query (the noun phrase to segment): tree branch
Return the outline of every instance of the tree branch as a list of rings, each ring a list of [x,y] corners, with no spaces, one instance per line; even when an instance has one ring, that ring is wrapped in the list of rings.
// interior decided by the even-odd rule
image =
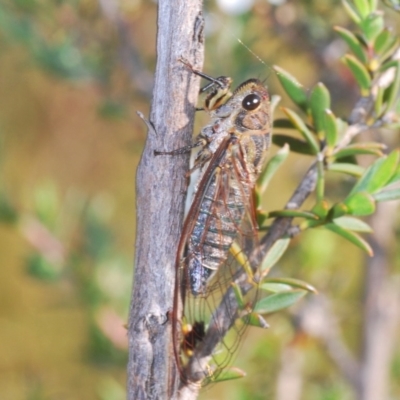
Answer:
[[[137,172],[136,188],[137,192],[137,230],[134,283],[129,319],[128,400],[153,399],[175,399],[179,377],[172,354],[171,325],[168,321],[168,316],[172,308],[175,279],[175,257],[182,224],[186,186],[185,174],[189,164],[189,156],[185,155],[173,158],[166,156],[154,157],[154,150],[173,149],[189,144],[192,134],[195,108],[199,87],[199,79],[193,76],[178,60],[182,56],[189,60],[193,65],[200,69],[203,61],[203,20],[200,0],[178,0],[174,2],[159,0],[158,7],[157,65],[147,140]]]

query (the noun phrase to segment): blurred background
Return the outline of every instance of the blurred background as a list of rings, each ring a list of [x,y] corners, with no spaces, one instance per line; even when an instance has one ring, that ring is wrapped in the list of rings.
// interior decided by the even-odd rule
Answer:
[[[126,325],[132,282],[135,233],[135,172],[146,136],[146,128],[136,115],[137,109],[148,115],[156,60],[155,50],[157,1],[124,0],[0,0],[0,390],[0,400],[54,400],[85,399],[124,400],[127,353]],[[350,371],[358,361],[368,367],[363,338],[367,328],[363,295],[372,261],[357,248],[326,231],[312,230],[296,238],[278,267],[285,276],[306,280],[321,292],[291,309],[268,318],[271,328],[266,331],[249,329],[235,364],[249,373],[245,379],[213,385],[202,393],[204,399],[349,400],[356,399]],[[238,84],[251,77],[265,79],[271,92],[283,95],[282,104],[292,106],[281,90],[271,66],[276,64],[290,72],[308,89],[321,80],[330,88],[334,114],[347,116],[358,96],[355,83],[339,60],[347,48],[333,30],[334,24],[350,28],[352,24],[339,1],[295,0],[205,1],[206,41],[205,72],[213,76],[228,75]],[[397,204],[386,203],[371,222],[378,233],[377,239],[369,238],[379,249],[376,257],[378,276],[389,294],[394,286],[399,294],[400,258]],[[387,313],[384,327],[375,318],[371,325],[380,329],[385,354],[381,379],[391,400],[400,398],[400,353],[398,301],[392,297],[383,301]],[[311,161],[306,156],[293,155],[273,182],[267,202],[269,210],[282,208]],[[349,188],[344,179],[328,175],[328,191],[334,200]],[[383,5],[389,25],[396,30],[400,22],[398,14]],[[395,147],[399,139],[392,134],[384,139]],[[204,121],[199,117],[196,132]]]

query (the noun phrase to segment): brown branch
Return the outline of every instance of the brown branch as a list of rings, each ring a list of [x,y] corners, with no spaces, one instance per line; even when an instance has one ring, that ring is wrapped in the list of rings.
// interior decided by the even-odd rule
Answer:
[[[167,156],[154,156],[154,150],[173,149],[189,144],[192,134],[195,108],[200,82],[177,60],[183,56],[199,69],[203,61],[203,18],[201,12],[202,4],[200,0],[178,0],[173,2],[166,0],[159,0],[158,8],[157,65],[147,140],[137,172],[136,186],[137,192],[137,227],[134,284],[130,310],[128,332],[129,337],[128,400],[155,399],[176,399],[178,377],[172,351],[171,324],[168,317],[172,308],[175,271],[174,263],[177,245],[179,239],[184,210],[184,194],[186,190],[185,174],[189,165],[189,156],[185,155],[171,158]]]

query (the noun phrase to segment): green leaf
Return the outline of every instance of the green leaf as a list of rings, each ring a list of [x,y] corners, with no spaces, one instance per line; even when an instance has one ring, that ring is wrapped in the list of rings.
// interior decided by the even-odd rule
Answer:
[[[319,136],[324,131],[325,125],[325,110],[330,108],[330,94],[327,88],[322,83],[318,83],[313,89],[310,96],[309,104],[311,111],[312,116],[317,133]]]
[[[324,128],[326,140],[329,147],[333,148],[336,144],[338,133],[338,129],[335,116],[332,112],[331,110],[327,109],[323,111],[325,112],[324,118]]]
[[[330,171],[345,173],[346,173],[353,176],[360,177],[363,173],[364,172],[364,168],[358,165],[347,163],[330,163],[332,164],[328,164],[327,169]]]
[[[335,218],[333,222],[340,227],[344,229],[359,232],[371,233],[373,231],[371,227],[366,223],[360,219],[348,216],[341,216],[343,217]]]
[[[356,24],[359,24],[361,22],[361,18],[359,14],[355,8],[346,0],[342,0],[342,3],[345,9],[348,14],[353,20]]]
[[[276,241],[269,250],[265,256],[261,264],[260,269],[263,275],[266,275],[271,268],[277,263],[282,256],[286,250],[290,242],[291,238],[283,238]]]
[[[245,271],[249,278],[253,279],[253,272],[251,268],[250,263],[245,253],[240,246],[236,241],[234,241],[231,246],[229,250],[232,255]]]
[[[382,15],[376,14],[370,14],[369,16],[360,23],[360,27],[369,42],[374,42],[374,41],[383,30],[384,26],[384,21]]]
[[[220,382],[228,380],[232,380],[242,378],[246,376],[246,373],[242,370],[236,367],[226,367],[228,368],[224,368],[220,373],[219,371],[221,370],[217,369],[211,377],[212,382]],[[215,378],[214,376],[215,373]]]
[[[258,301],[255,306],[254,311],[262,314],[266,314],[278,311],[285,308],[292,306],[294,304],[307,293],[305,290],[294,290],[290,291],[278,293],[265,297]]]
[[[289,146],[286,143],[268,162],[261,173],[257,181],[257,187],[261,194],[265,192],[271,179],[276,172],[286,159],[289,154],[290,150]]]
[[[369,2],[371,12],[372,14],[375,10],[376,12],[377,6],[377,1],[379,0],[368,0]]]
[[[298,130],[303,136],[306,141],[307,141],[314,153],[312,154],[317,154],[319,151],[319,145],[316,140],[315,138],[301,118],[293,111],[287,108],[283,107],[282,108],[282,109]]]
[[[243,295],[239,285],[234,282],[232,282],[231,285],[233,289],[237,303],[238,303],[239,309],[244,309],[245,307],[245,305]]]
[[[344,63],[348,66],[351,71],[361,90],[361,96],[367,96],[371,85],[371,78],[366,68],[358,59],[351,55],[345,55],[343,58]]]
[[[279,283],[264,283],[258,286],[262,290],[273,293],[278,293],[290,291],[292,290],[292,287],[288,285]]]
[[[309,292],[317,293],[317,290],[311,285],[303,281],[297,279],[289,278],[268,278],[262,281],[264,282],[260,286],[261,289],[266,290],[270,290],[271,285],[279,285],[283,290],[281,291],[286,291],[289,289],[284,289],[285,287],[290,289],[294,289],[292,288],[305,290]]]
[[[257,313],[253,312],[248,314],[247,314],[245,318],[245,322],[250,325],[253,326],[265,329],[270,327],[269,326],[269,325],[261,315]]]
[[[373,251],[369,244],[359,235],[357,233],[344,229],[341,227],[333,223],[329,223],[331,224],[324,225],[324,227],[333,232],[341,236],[347,240],[354,244],[363,250],[369,255],[371,256],[373,255]]]
[[[386,28],[382,30],[382,31],[376,38],[375,42],[374,43],[374,49],[375,51],[378,55],[382,53],[390,46],[392,38],[391,32]]]
[[[289,145],[291,151],[302,154],[309,155],[315,155],[314,149],[306,142],[295,137],[283,134],[274,134],[272,137],[272,141],[276,146],[282,147],[287,144]]]
[[[396,172],[399,161],[399,150],[394,150],[390,155],[386,157],[382,157],[376,160],[365,172],[361,178],[353,188],[349,195],[359,192],[373,193],[378,190],[384,187],[390,180]]]
[[[302,85],[290,74],[278,66],[274,66],[274,69],[281,84],[286,92],[294,103],[300,107],[301,109],[306,110],[307,108],[307,95]]]
[[[337,219],[349,213],[348,207],[343,203],[341,202],[336,204],[329,210],[328,217],[327,219]]]
[[[392,185],[400,180],[400,165],[399,165],[396,170],[392,177],[390,179],[386,186]]]
[[[396,200],[400,198],[400,189],[393,189],[391,190],[387,190],[381,191],[377,193],[373,194],[373,197],[377,202],[386,201]]]
[[[384,155],[381,151],[387,147],[382,143],[372,142],[362,142],[358,143],[352,144],[334,153],[334,158],[339,159],[350,156],[364,154],[368,154],[380,156]]]
[[[321,219],[325,219],[326,215],[327,216],[329,209],[328,203],[324,200],[317,202],[312,209],[311,212],[315,214]]]
[[[369,0],[354,0],[355,5],[358,12],[364,20],[370,13],[371,12],[370,5],[368,1]]]
[[[400,82],[400,62],[398,61],[397,60],[397,65],[395,69],[395,74],[394,78],[392,82],[387,90],[388,95],[387,99],[386,108],[387,111],[390,111],[393,105],[397,99],[399,94]]]
[[[383,101],[385,90],[386,89],[382,86],[380,84],[377,88],[377,92],[376,97],[374,104],[374,106],[375,118],[378,119],[382,116],[384,112]]]
[[[340,27],[336,26],[338,27],[334,27],[334,29],[341,37],[344,40],[351,50],[355,55],[361,62],[366,63],[367,61],[367,57],[364,52],[361,44],[356,36],[350,31],[344,28]]]
[[[390,43],[385,50],[383,50],[379,58],[379,59],[384,61],[389,59],[397,50],[399,45],[399,38],[397,37],[392,37]]]
[[[363,192],[359,192],[347,197],[343,203],[347,206],[349,214],[356,216],[364,216],[369,215],[375,212],[375,201],[373,197],[369,193]]]

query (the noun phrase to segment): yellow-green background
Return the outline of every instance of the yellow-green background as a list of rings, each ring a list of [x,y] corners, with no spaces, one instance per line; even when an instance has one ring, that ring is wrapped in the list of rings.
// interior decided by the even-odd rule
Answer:
[[[147,130],[136,116],[136,109],[148,114],[151,97],[151,80],[155,65],[156,3],[137,0],[103,1],[117,6],[118,23],[94,0],[1,0],[0,5],[0,379],[0,400],[56,400],[84,399],[119,400],[125,397],[126,334],[125,330],[132,278],[135,234],[135,172]],[[238,82],[253,76],[265,79],[272,93],[282,94],[271,66],[277,64],[290,72],[308,89],[321,79],[331,91],[334,111],[339,115],[345,115],[357,97],[357,90],[349,74],[339,60],[346,48],[331,29],[333,25],[352,26],[339,1],[305,1],[256,1],[247,12],[235,15],[224,13],[215,2],[206,1],[206,59],[204,70],[211,75],[230,75]],[[271,327],[268,331],[249,330],[236,363],[248,372],[248,377],[239,382],[222,383],[204,391],[203,399],[273,399],[282,349],[293,346],[304,350],[306,362],[303,399],[353,399],[351,391],[321,347],[312,339],[297,336],[286,311],[268,319]],[[365,255],[355,247],[325,231],[313,231],[296,238],[279,266],[285,275],[306,280],[330,297],[344,333],[344,339],[355,354],[359,353],[360,306]],[[306,157],[292,156],[272,184],[266,200],[269,209],[281,208],[311,161]],[[399,345],[394,351],[392,371],[392,398],[400,398],[400,349]],[[335,200],[348,188],[341,178],[330,176],[327,193]],[[261,62],[238,42],[238,37],[266,63]],[[395,29],[399,20],[395,13],[389,13],[389,21]],[[394,273],[399,269],[395,246],[392,251]],[[128,48],[134,56],[129,62],[120,53]],[[125,38],[118,34],[117,23],[125,28]],[[283,94],[283,105],[291,104]]]

